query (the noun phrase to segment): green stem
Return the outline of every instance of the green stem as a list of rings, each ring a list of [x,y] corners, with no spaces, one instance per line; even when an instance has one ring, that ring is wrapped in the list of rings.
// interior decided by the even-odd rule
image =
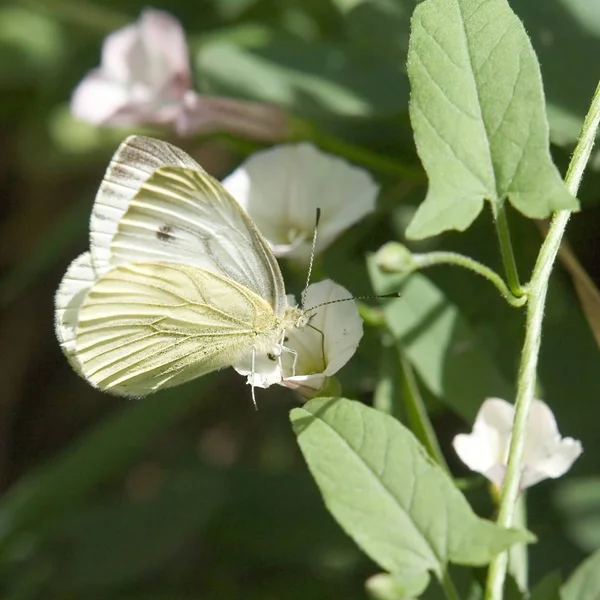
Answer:
[[[555,214],[537,259],[528,289],[526,331],[519,372],[513,429],[509,450],[507,468],[500,501],[498,524],[504,527],[510,527],[514,520],[515,507],[519,492],[527,424],[536,381],[536,374],[541,338],[542,323],[549,279],[565,228],[570,216],[570,211],[564,210]],[[596,90],[584,122],[582,132],[565,178],[565,184],[572,195],[576,194],[593,146],[600,119],[600,83]],[[508,557],[507,552],[497,555],[490,565],[485,596],[486,600],[502,600]]]
[[[510,290],[515,297],[522,297],[524,293],[519,281],[518,273],[515,259],[513,251],[504,201],[498,205],[493,205],[493,214],[503,262]]]
[[[442,579],[439,580],[442,587],[445,595],[448,600],[460,600],[460,596],[447,570],[446,570],[443,575]]]
[[[440,251],[423,254],[413,254],[412,259],[419,269],[443,264],[457,266],[468,269],[485,278],[494,285],[510,305],[517,307],[523,306],[527,301],[527,297],[522,288],[519,296],[514,295],[509,288],[506,283],[495,271],[473,259],[457,253]]]
[[[440,447],[434,430],[418,387],[413,368],[403,353],[399,350],[399,355],[401,367],[403,375],[403,384],[402,388],[408,419],[410,423],[411,429],[424,446],[432,458],[449,474],[451,474]]]

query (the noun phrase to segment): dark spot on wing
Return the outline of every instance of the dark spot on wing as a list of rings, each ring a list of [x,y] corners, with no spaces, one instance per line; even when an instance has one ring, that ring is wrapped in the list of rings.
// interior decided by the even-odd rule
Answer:
[[[267,353],[267,357],[272,361],[276,361],[276,357],[275,355],[271,353]]]
[[[167,224],[163,225],[157,230],[156,235],[157,239],[163,242],[169,242],[174,240],[175,238],[173,234],[173,227]]]
[[[284,337],[284,342],[288,342],[289,341],[289,337],[287,336]]]

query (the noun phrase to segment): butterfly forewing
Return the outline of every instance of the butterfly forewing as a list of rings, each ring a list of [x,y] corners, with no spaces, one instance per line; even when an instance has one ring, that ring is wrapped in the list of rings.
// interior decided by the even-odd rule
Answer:
[[[119,220],[127,209],[131,200],[137,193],[141,186],[157,168],[169,165],[190,168],[201,172],[205,172],[191,157],[181,150],[161,140],[140,136],[130,136],[120,146],[111,161],[96,196],[90,222],[90,244],[93,264],[96,271],[100,273],[111,265],[110,244],[117,230]]]
[[[270,305],[254,293],[232,281],[193,266],[163,262],[140,262],[119,266],[110,270],[94,284],[80,310],[76,342],[77,355],[85,377],[98,387],[123,395],[144,395],[161,388],[179,384],[214,370],[228,366],[246,357],[253,347],[263,348],[277,342],[282,328]]]
[[[218,182],[204,172],[178,167],[164,167],[159,169],[142,185],[123,216],[111,244],[111,261],[115,264],[143,260],[170,260],[194,265],[233,280],[266,300],[278,315],[282,315],[286,305],[283,280],[276,260],[267,244],[243,210]]]

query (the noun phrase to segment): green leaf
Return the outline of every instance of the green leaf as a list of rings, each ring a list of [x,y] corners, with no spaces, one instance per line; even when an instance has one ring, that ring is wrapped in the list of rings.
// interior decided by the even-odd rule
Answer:
[[[559,573],[555,572],[551,572],[536,584],[531,591],[530,600],[562,600],[560,590],[562,580]]]
[[[408,72],[411,84],[410,112],[418,151],[430,179],[428,194],[408,228],[407,235],[412,238],[428,237],[449,229],[465,230],[480,213],[486,199],[495,207],[507,199],[518,210],[529,218],[542,218],[561,208],[577,209],[578,204],[566,189],[550,157],[548,130],[539,65],[524,28],[505,0],[426,0],[417,7],[413,15],[408,60]]]
[[[386,573],[379,573],[369,578],[366,583],[366,588],[370,595],[375,600],[411,600],[420,596],[425,590],[429,584],[429,576],[427,572],[411,580],[407,581],[399,578],[392,574]]]
[[[419,274],[403,275],[382,273],[376,266],[373,256],[368,261],[371,278],[375,292],[379,294],[400,291],[402,297],[386,301],[383,311],[386,324],[422,381],[432,393],[445,402],[468,421],[472,421],[484,399],[491,396],[510,398],[514,395],[512,387],[502,375],[481,341],[461,313],[458,307],[449,301],[445,294],[426,277]]]
[[[599,550],[586,559],[575,571],[570,577],[561,589],[561,594],[562,600],[597,600],[600,596],[600,550]]]
[[[408,581],[430,570],[441,578],[449,561],[466,565],[486,565],[494,555],[515,543],[533,540],[529,532],[503,529],[475,515],[464,497],[443,470],[432,461],[412,433],[393,418],[363,404],[346,399],[318,398],[291,412],[292,424],[308,466],[320,489],[327,507],[342,527],[368,555],[384,569]]]

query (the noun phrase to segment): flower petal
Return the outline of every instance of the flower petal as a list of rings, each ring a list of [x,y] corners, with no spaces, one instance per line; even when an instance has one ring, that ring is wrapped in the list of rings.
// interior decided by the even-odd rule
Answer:
[[[524,450],[524,463],[528,465],[535,465],[543,461],[553,454],[560,444],[561,439],[555,417],[550,408],[542,401],[537,399],[533,399],[530,411]]]
[[[147,74],[147,81],[155,85],[158,90],[166,84],[170,84],[169,90],[165,90],[170,96],[177,97],[182,96],[191,86],[191,76],[188,51],[185,34],[180,22],[167,12],[149,8],[143,11],[139,19],[139,33],[147,58],[143,66]]]
[[[374,209],[378,186],[366,171],[350,164],[341,158],[324,153],[308,142],[294,145],[283,145],[255,153],[222,183],[245,209],[279,256],[285,256],[305,260],[309,257],[317,207],[321,209],[321,216],[317,251],[322,251],[343,231]]]
[[[132,75],[131,64],[132,56],[139,44],[139,31],[138,22],[134,22],[108,35],[104,40],[101,52],[101,65],[100,69],[102,76],[106,79],[125,86],[129,84]]]
[[[481,473],[497,485],[501,485],[505,471],[505,459],[511,434],[514,417],[514,409],[513,405],[500,398],[487,398],[478,412],[471,434],[461,434],[454,437],[453,445],[459,457],[471,470]]]
[[[487,436],[480,433],[473,433],[471,434],[460,434],[456,436],[453,441],[453,446],[456,452],[459,457],[467,467],[474,471],[482,474],[499,486],[504,478],[505,468],[497,459],[497,447]]]
[[[149,9],[143,11],[138,21],[108,35],[103,43],[101,66],[86,76],[73,92],[70,108],[76,117],[96,125],[125,126],[135,126],[145,124],[174,124],[184,110],[184,98],[191,85],[191,75],[185,35],[180,23],[166,12]]]
[[[337,284],[330,280],[326,280],[309,286],[306,293],[305,304],[307,311],[311,313],[311,308],[329,302],[335,302],[318,308],[311,319],[310,326],[323,332],[323,344],[326,366],[324,374],[330,376],[340,370],[350,359],[354,354],[363,335],[363,324],[355,300],[348,300],[353,296],[342,286]]]
[[[104,77],[101,70],[94,70],[87,75],[78,85],[73,92],[70,104],[70,110],[76,118],[95,125],[111,122],[115,117],[127,104],[129,99],[126,89],[119,84]]]

